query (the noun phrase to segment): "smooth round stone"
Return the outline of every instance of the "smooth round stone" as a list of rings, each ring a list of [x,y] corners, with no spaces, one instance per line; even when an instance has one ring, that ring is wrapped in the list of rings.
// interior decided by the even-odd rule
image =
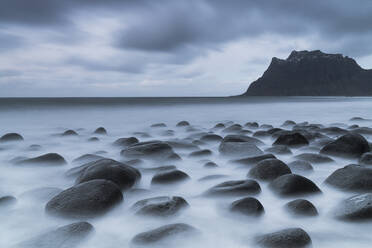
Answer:
[[[62,132],[62,136],[78,136],[78,133],[76,131],[72,130],[69,130],[65,131],[63,134]]]
[[[343,201],[339,204],[338,205],[334,213],[336,218],[348,221],[371,221],[372,219],[372,193],[364,193],[366,194],[361,194],[353,196]]]
[[[276,159],[266,159],[264,160],[259,162],[258,164],[251,168],[247,176],[257,179],[266,181],[270,181],[273,180],[278,177],[286,174],[290,174],[292,173],[290,169],[285,163],[280,160]]]
[[[257,194],[261,192],[261,188],[260,185],[254,180],[249,179],[245,180],[237,180],[227,181],[216,185],[211,188],[204,193],[204,195],[209,196],[240,196]]]
[[[249,157],[244,158],[235,160],[231,160],[231,162],[243,165],[250,166],[254,165],[266,159],[275,159],[276,157],[272,154],[266,154],[262,155]]]
[[[126,147],[139,143],[139,140],[135,137],[130,137],[126,138],[120,138],[116,140],[113,144],[113,145],[122,147]]]
[[[290,228],[284,229],[279,231],[258,236],[255,239],[256,244],[260,247],[267,248],[303,248],[310,247],[312,243],[310,236],[303,229],[299,228]]]
[[[203,136],[200,139],[201,141],[206,142],[219,142],[223,139],[220,135],[214,134],[207,134]]]
[[[265,152],[270,153],[282,155],[284,154],[284,155],[288,154],[292,154],[291,150],[288,147],[284,145],[276,145],[272,147],[266,149]]]
[[[368,153],[364,153],[359,160],[359,163],[363,165],[372,165],[372,152],[366,152]]]
[[[174,216],[179,213],[186,208],[190,206],[185,199],[177,196],[173,197],[163,196],[165,197],[157,197],[141,200],[135,203],[132,208],[136,213],[138,215],[150,216],[159,217],[165,217]]]
[[[177,127],[181,127],[190,126],[190,123],[187,121],[181,121],[176,124]]]
[[[308,179],[302,176],[294,174],[287,174],[277,178],[270,183],[270,187],[273,191],[279,195],[284,196],[294,196],[312,194],[316,193],[320,193],[321,191],[315,183]]]
[[[107,135],[107,131],[104,127],[101,127],[97,128],[94,132],[94,134]]]
[[[19,141],[23,141],[24,139],[20,134],[16,133],[8,133],[0,137],[0,142],[10,142]]]
[[[280,135],[277,139],[273,144],[274,145],[283,145],[292,147],[296,147],[305,146],[309,144],[309,141],[301,134],[296,132],[294,133]]]
[[[11,206],[16,204],[17,200],[14,196],[13,196],[7,195],[9,196],[4,196],[0,197],[0,209],[6,207]]]
[[[298,199],[291,201],[286,204],[285,207],[290,213],[296,216],[310,217],[319,215],[318,214],[318,212],[316,208],[310,201],[303,199]]]
[[[215,168],[219,166],[215,163],[211,161],[207,162],[204,164],[205,169],[206,168]]]
[[[172,171],[168,171],[160,172],[154,175],[151,181],[151,184],[170,184],[183,182],[190,179],[190,177],[184,172],[180,170],[170,170]]]
[[[366,139],[362,136],[358,134],[354,133],[350,133],[344,135],[332,142],[328,144],[321,149],[321,153],[330,155],[335,156],[337,156],[349,158],[359,158],[362,154],[370,151],[370,147]]]
[[[210,156],[212,155],[212,151],[208,149],[202,149],[204,150],[195,151],[189,154],[189,157],[205,157]]]
[[[298,155],[297,155],[293,158],[299,159],[297,160],[302,160],[307,161],[311,163],[317,164],[328,163],[333,162],[334,160],[326,156],[321,154],[311,153],[303,153]]]
[[[36,157],[28,159],[21,160],[16,162],[15,164],[18,165],[25,165],[29,164],[38,165],[43,165],[41,166],[50,165],[64,165],[67,163],[64,158],[60,155],[56,153],[49,153]]]
[[[156,124],[152,124],[151,127],[157,127],[155,128],[160,127],[166,127],[166,124],[164,123],[154,123]]]
[[[242,214],[248,216],[256,217],[260,216],[265,213],[264,212],[264,208],[262,204],[256,198],[250,197],[245,197],[247,198],[240,199],[235,201],[231,203],[230,207],[230,211],[236,213]]]
[[[297,173],[310,172],[314,170],[312,165],[309,162],[301,160],[296,160],[289,163],[288,162],[288,167],[290,168],[292,172]]]

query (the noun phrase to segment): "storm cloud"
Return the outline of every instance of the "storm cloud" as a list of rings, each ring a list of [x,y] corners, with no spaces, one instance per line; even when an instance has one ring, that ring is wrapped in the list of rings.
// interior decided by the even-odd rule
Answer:
[[[286,57],[291,50],[320,49],[326,52],[341,53],[353,57],[364,67],[372,67],[372,2],[363,0],[349,1],[345,0],[311,1],[273,0],[262,1],[258,0],[161,0],[157,1],[143,0],[108,0],[104,1],[96,0],[1,0],[0,5],[0,72],[23,72],[7,77],[0,77],[1,96],[21,96],[27,94],[20,90],[26,83],[29,89],[27,95],[37,96],[42,92],[58,97],[60,91],[65,95],[87,96],[92,95],[118,96],[169,95],[230,95],[242,93],[252,80],[261,75],[273,56]],[[58,92],[49,91],[45,88],[58,89]],[[74,90],[78,85],[79,91]]]

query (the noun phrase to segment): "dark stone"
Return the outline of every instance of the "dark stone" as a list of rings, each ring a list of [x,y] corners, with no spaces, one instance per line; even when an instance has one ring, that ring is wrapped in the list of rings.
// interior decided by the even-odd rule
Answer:
[[[159,141],[150,141],[146,142],[141,142],[133,145],[121,151],[121,155],[130,158],[138,158],[149,159],[164,160],[168,159],[174,152],[171,146],[165,142]]]
[[[361,68],[354,59],[338,54],[327,54],[317,50],[315,51],[293,51],[287,59],[283,59],[273,58],[270,65],[261,78],[250,84],[249,89],[241,96],[368,96],[372,95],[372,88],[370,79],[372,78],[372,71]]]
[[[254,156],[240,159],[234,160],[231,161],[231,162],[244,165],[248,165],[249,166],[257,164],[257,163],[266,159],[275,159],[276,157],[274,155],[270,154],[263,154],[265,155]]]
[[[321,149],[321,153],[327,154],[329,155],[345,157],[350,158],[359,158],[363,153],[371,151],[368,143],[364,137],[358,134],[352,133],[350,133],[342,136],[334,141],[328,144]]]
[[[203,157],[212,155],[212,151],[208,149],[202,149],[204,150],[195,151],[189,154],[190,157]]]
[[[259,124],[256,122],[248,122],[243,126],[253,129],[255,129],[259,127]]]
[[[47,213],[56,216],[61,216],[69,218],[90,218],[103,215],[105,214],[115,206],[121,202],[122,202],[123,198],[122,192],[118,186],[112,182],[107,180],[97,179],[76,185],[63,191],[51,199],[47,204],[45,208]]]
[[[225,124],[221,123],[219,123],[215,125],[214,128],[216,129],[220,129],[225,128]]]
[[[253,133],[253,137],[269,137],[272,135],[270,134],[266,131],[262,130],[258,130],[260,131],[257,131]]]
[[[343,220],[350,221],[371,221],[372,219],[372,194],[370,193],[367,193],[363,194],[355,195],[343,201],[339,204],[338,205],[334,213],[336,218]]]
[[[291,170],[291,171],[295,173],[308,172],[313,171],[313,167],[309,162],[301,160],[296,160],[289,163],[288,166]]]
[[[241,196],[248,195],[257,194],[261,192],[261,190],[260,185],[254,180],[248,179],[246,180],[239,180],[227,181],[216,185],[211,188],[204,193],[204,195],[209,196]]]
[[[96,137],[92,137],[87,140],[90,142],[98,142],[99,140],[100,139]]]
[[[7,207],[8,207],[15,204],[17,201],[17,199],[13,196],[7,195],[9,196],[4,196],[0,197],[0,208]]]
[[[160,172],[164,171],[175,170],[176,168],[176,166],[172,165],[168,165],[164,166],[160,166],[151,168],[143,168],[142,170],[146,172]]]
[[[95,161],[87,164],[86,168],[82,171],[78,178],[76,179],[75,184],[78,184],[92,180],[99,179],[109,180],[113,182],[118,185],[121,189],[125,190],[129,189],[134,186],[137,181],[141,178],[140,172],[136,169],[132,167],[116,161],[109,159],[100,159],[102,160]]]
[[[284,145],[276,145],[272,147],[266,149],[265,152],[277,154],[292,154],[291,150],[286,146]]]
[[[190,206],[189,205],[184,198],[176,196],[172,197],[165,196],[163,197],[157,197],[141,200],[135,203],[132,208],[136,213],[138,215],[152,216],[159,217],[166,217],[173,216],[179,213],[186,208]]]
[[[234,124],[222,130],[223,133],[236,133],[242,130],[242,126],[239,124]]]
[[[277,139],[273,144],[274,145],[283,145],[292,147],[296,147],[305,146],[309,144],[308,140],[302,135],[300,133],[294,132],[296,133],[280,135]]]
[[[222,178],[226,178],[228,176],[219,174],[213,174],[215,175],[210,175],[202,177],[203,178],[201,178],[197,180],[201,182],[205,181],[208,181]]]
[[[107,135],[107,132],[105,128],[104,127],[101,127],[97,128],[94,132],[94,134]]]
[[[287,174],[291,174],[291,171],[289,167],[284,163],[280,160],[276,159],[266,159],[262,161],[261,161],[256,165],[249,170],[248,176],[256,179],[263,180],[271,181],[280,176]]]
[[[311,247],[312,242],[310,237],[303,229],[299,228],[290,228],[284,229],[279,231],[258,236],[255,239],[256,244],[261,247],[268,248],[302,248]]]
[[[234,157],[240,157],[255,156],[262,155],[263,153],[257,146],[248,142],[221,142],[220,146],[219,147],[219,151],[222,155]]]
[[[354,117],[349,120],[351,121],[369,121],[372,119],[367,119],[360,117]]]
[[[151,135],[145,132],[134,132],[133,135],[138,136],[144,138],[148,138],[153,137]]]
[[[120,138],[116,140],[113,144],[113,145],[122,147],[126,147],[139,143],[139,140],[135,137],[130,137],[126,138]]]
[[[178,122],[176,126],[179,127],[190,126],[190,123],[187,121],[181,121],[179,122]]]
[[[42,146],[37,144],[33,144],[29,146],[28,149],[30,151],[39,151],[42,147]]]
[[[181,238],[184,242],[188,239],[193,238],[200,232],[192,226],[182,223],[178,223],[172,224],[162,226],[158,228],[145,232],[137,234],[131,241],[131,247],[170,247],[170,245],[176,245],[179,243],[175,238]],[[173,246],[171,247],[177,247]]]
[[[295,122],[291,120],[287,120],[280,126],[285,127],[292,127],[297,124],[295,123],[297,122]]]
[[[263,124],[259,127],[262,129],[264,129],[268,130],[273,128],[273,126],[269,124]]]
[[[366,152],[368,153],[364,153],[359,160],[359,163],[363,165],[372,165],[372,152]]]
[[[56,153],[49,153],[36,157],[28,159],[21,160],[15,163],[17,165],[25,165],[29,164],[40,165],[44,166],[45,165],[65,165],[66,163],[65,159],[60,155]]]
[[[316,208],[310,201],[303,199],[298,199],[291,201],[286,204],[285,207],[291,214],[298,216],[302,216],[306,217],[317,216],[318,214],[318,212]]]
[[[216,134],[207,134],[203,136],[199,139],[202,141],[207,142],[218,142],[222,140],[222,137]]]
[[[315,183],[308,179],[302,176],[294,174],[287,174],[277,178],[270,183],[270,187],[273,191],[279,195],[286,196],[293,196],[310,194],[319,193],[321,192],[317,185]]]
[[[76,131],[72,130],[68,130],[66,131],[61,135],[64,136],[77,136],[78,134]]]
[[[295,158],[299,160],[303,160],[312,163],[316,164],[327,163],[333,162],[334,160],[326,156],[321,154],[311,153],[304,153],[297,155],[293,158]]]
[[[164,123],[154,123],[156,124],[152,124],[151,127],[166,127],[166,124]]]
[[[205,163],[204,166],[206,168],[215,168],[219,166],[215,163],[211,161],[209,161]]]
[[[264,208],[262,204],[255,198],[251,197],[245,197],[245,198],[237,200],[231,203],[230,210],[235,213],[239,213],[247,216],[251,216],[255,217],[260,216],[265,213],[264,212]]]
[[[251,144],[258,145],[256,146],[264,145],[264,143],[258,139],[256,138],[243,135],[228,135],[224,137],[221,143],[226,142],[245,142]]]
[[[185,172],[178,170],[172,170],[170,171],[158,172],[158,173],[154,175],[151,181],[151,184],[167,184],[183,182],[184,181],[190,179],[190,178]]]
[[[338,136],[347,134],[348,132],[349,134],[349,131],[345,129],[338,127],[328,127],[326,128],[322,128],[320,131],[328,135],[334,135]]]
[[[342,190],[358,192],[368,192],[372,190],[372,168],[363,167],[358,165],[348,165],[344,167],[339,169],[338,169],[331,174],[325,181],[325,183]]]
[[[14,133],[8,133],[6,134],[1,137],[0,138],[0,142],[8,142],[19,141],[23,141],[24,139],[20,134]]]
[[[91,235],[94,231],[94,227],[90,223],[86,222],[77,222],[64,226],[60,227],[55,230],[42,234],[31,239],[18,244],[13,248],[29,248],[33,247],[42,248],[73,248],[77,247]]]

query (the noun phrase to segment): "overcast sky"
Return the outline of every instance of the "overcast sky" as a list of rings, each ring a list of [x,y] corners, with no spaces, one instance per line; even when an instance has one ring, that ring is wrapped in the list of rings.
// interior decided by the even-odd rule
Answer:
[[[19,96],[223,96],[243,93],[252,81],[261,76],[273,57],[286,58],[292,50],[310,50],[319,49],[325,52],[340,53],[353,57],[363,68],[372,68],[372,0],[314,0],[310,1],[290,0],[0,0],[0,97]]]

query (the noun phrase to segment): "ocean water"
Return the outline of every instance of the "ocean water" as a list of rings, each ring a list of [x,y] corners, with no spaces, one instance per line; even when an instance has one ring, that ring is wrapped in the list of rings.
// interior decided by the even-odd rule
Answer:
[[[83,98],[40,99],[36,98],[0,98],[0,136],[9,132],[18,132],[26,139],[22,142],[0,144],[0,195],[14,195],[18,201],[12,208],[0,209],[0,247],[7,247],[74,221],[51,217],[45,214],[44,208],[47,201],[30,197],[27,192],[38,187],[54,187],[65,189],[74,185],[74,179],[64,177],[64,172],[75,166],[71,161],[84,154],[106,151],[102,156],[123,161],[119,149],[111,145],[117,138],[133,136],[133,132],[147,132],[151,138],[137,137],[142,141],[157,139],[166,140],[187,138],[191,133],[184,128],[176,127],[177,122],[186,120],[201,131],[209,131],[218,122],[243,124],[249,121],[256,121],[260,124],[270,124],[278,128],[286,119],[301,122],[305,121],[331,126],[345,127],[356,123],[348,120],[353,116],[372,118],[372,98],[318,97],[294,97],[290,98]],[[257,197],[265,207],[265,214],[259,219],[243,218],[231,215],[227,210],[228,205],[237,198],[225,198],[211,199],[200,195],[211,186],[227,180],[245,179],[249,169],[238,168],[218,153],[218,143],[200,147],[212,150],[214,154],[208,159],[218,164],[218,168],[204,168],[200,158],[196,159],[187,156],[191,151],[175,150],[184,159],[178,162],[158,163],[146,162],[147,167],[173,164],[190,175],[191,180],[177,186],[154,188],[150,184],[152,174],[143,174],[137,188],[151,189],[151,194],[147,196],[124,193],[124,202],[105,216],[88,221],[95,227],[95,234],[79,247],[86,248],[94,248],[129,247],[130,240],[137,234],[166,224],[182,222],[198,228],[202,234],[200,238],[193,240],[179,239],[177,247],[201,247],[226,248],[255,247],[251,240],[256,235],[291,227],[300,227],[307,231],[311,237],[314,247],[371,247],[372,239],[372,223],[347,223],[333,219],[332,212],[339,202],[352,194],[335,190],[323,184],[324,180],[335,170],[355,161],[339,159],[327,164],[313,164],[315,172],[305,175],[320,187],[324,193],[304,198],[311,200],[319,211],[319,216],[314,218],[294,218],[283,209],[283,205],[293,198],[280,198],[271,192],[266,183],[260,182],[262,191]],[[164,219],[135,216],[129,208],[137,201],[149,197],[162,195],[183,196],[191,207],[178,216]],[[63,156],[69,164],[58,167],[16,167],[9,161],[19,156],[34,157],[48,152],[56,152]],[[108,136],[99,136],[100,142],[88,142],[94,130],[102,125],[108,132]],[[79,133],[79,137],[61,137],[57,135],[68,129],[74,129]],[[211,174],[222,174],[228,177],[202,182],[197,180]],[[293,149],[293,155],[276,155],[279,159],[289,163],[300,150]],[[165,122],[167,128],[150,128],[151,123]],[[31,151],[27,148],[33,144],[42,145],[39,151]],[[266,144],[262,148],[270,147],[274,140],[269,139],[261,139]],[[171,129],[175,131],[174,136],[164,136],[163,131]],[[372,127],[372,122],[365,121],[358,125]],[[371,141],[372,137],[364,136]]]

